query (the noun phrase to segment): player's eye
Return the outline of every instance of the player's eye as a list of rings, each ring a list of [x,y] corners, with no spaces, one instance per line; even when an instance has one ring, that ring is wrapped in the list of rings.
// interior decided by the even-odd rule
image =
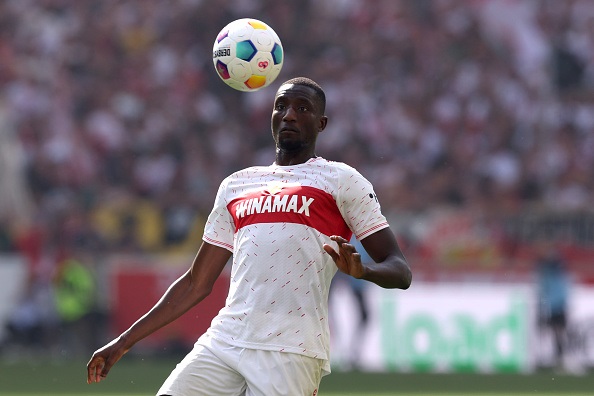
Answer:
[[[310,109],[306,106],[299,106],[298,110],[301,112],[306,112]]]
[[[285,109],[285,105],[281,103],[277,103],[275,106],[275,110],[280,111],[280,110],[284,110]]]

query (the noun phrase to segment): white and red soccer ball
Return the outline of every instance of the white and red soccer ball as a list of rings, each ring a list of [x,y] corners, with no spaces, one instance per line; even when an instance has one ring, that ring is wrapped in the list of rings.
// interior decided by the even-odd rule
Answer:
[[[233,21],[222,29],[215,40],[213,48],[213,63],[219,77],[228,85],[237,90],[249,92],[258,90],[271,84],[278,76],[283,65],[284,53],[281,41],[275,31],[265,23],[256,19],[246,18]]]

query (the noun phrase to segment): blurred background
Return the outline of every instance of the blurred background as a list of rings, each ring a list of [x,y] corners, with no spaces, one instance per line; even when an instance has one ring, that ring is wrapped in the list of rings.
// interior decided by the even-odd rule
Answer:
[[[152,306],[168,285],[188,267],[201,241],[202,229],[221,179],[246,166],[271,164],[275,157],[269,123],[274,92],[285,79],[304,74],[320,83],[327,93],[329,126],[319,138],[318,155],[353,165],[374,184],[379,199],[414,271],[413,287],[405,292],[387,291],[337,278],[331,295],[335,371],[424,372],[534,372],[546,368],[586,376],[594,365],[594,49],[594,2],[587,0],[323,0],[277,1],[269,0],[1,0],[0,11],[0,361],[46,358],[55,361],[86,358]],[[240,93],[226,86],[215,73],[210,54],[215,36],[229,21],[245,17],[258,18],[274,28],[286,49],[283,71],[272,85],[255,93]],[[202,306],[137,346],[134,352],[148,356],[182,356],[225,300],[226,274]]]

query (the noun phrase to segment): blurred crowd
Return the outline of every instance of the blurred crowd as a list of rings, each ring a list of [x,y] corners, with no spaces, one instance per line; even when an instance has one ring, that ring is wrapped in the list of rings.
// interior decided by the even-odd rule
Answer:
[[[25,253],[36,266],[49,254],[56,256],[77,252],[194,252],[220,181],[231,172],[246,166],[272,163],[275,155],[268,125],[273,95],[278,84],[292,76],[305,75],[317,80],[327,91],[329,126],[319,140],[319,155],[352,164],[373,182],[387,216],[421,213],[436,207],[464,207],[477,213],[506,214],[537,207],[569,211],[587,209],[594,197],[594,2],[587,0],[418,0],[329,0],[319,1],[229,0],[213,2],[202,0],[3,0],[0,9],[0,251]],[[249,95],[232,90],[217,77],[210,58],[213,42],[219,30],[230,21],[247,15],[268,22],[282,38],[286,60],[279,79],[270,87]]]

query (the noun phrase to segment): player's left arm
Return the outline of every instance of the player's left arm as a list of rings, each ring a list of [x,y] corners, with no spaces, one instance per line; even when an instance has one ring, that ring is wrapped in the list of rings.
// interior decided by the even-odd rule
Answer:
[[[339,236],[331,236],[332,240],[338,244],[338,251],[328,244],[324,244],[324,249],[332,258],[341,271],[356,278],[372,282],[384,288],[393,288],[406,289],[410,286],[412,279],[412,273],[405,257],[401,250],[393,233],[389,227],[373,233],[360,241],[363,246],[375,263],[365,264],[361,261],[360,255],[349,241]]]

